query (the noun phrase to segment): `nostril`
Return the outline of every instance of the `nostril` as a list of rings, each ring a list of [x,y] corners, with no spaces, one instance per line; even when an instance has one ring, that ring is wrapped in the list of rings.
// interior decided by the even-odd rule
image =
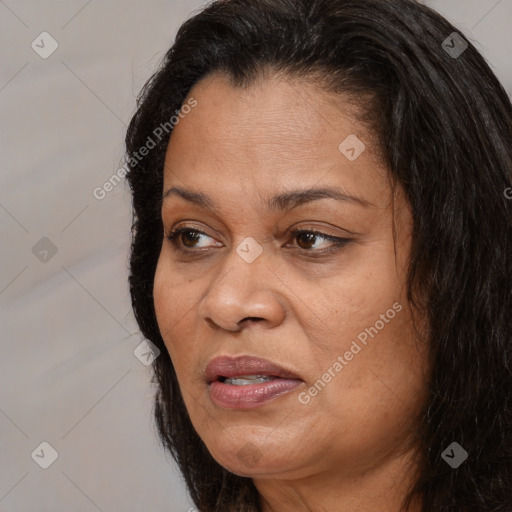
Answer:
[[[263,318],[259,317],[247,317],[245,318],[239,322],[237,323],[241,324],[245,322],[258,322],[264,320]]]

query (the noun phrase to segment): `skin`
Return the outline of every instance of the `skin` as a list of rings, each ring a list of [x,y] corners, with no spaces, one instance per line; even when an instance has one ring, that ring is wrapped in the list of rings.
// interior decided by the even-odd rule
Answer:
[[[234,88],[224,75],[216,73],[197,83],[189,94],[199,102],[174,128],[165,159],[164,190],[177,186],[209,195],[219,206],[218,212],[203,208],[174,195],[163,200],[162,217],[165,235],[175,228],[185,226],[207,233],[199,237],[181,236],[181,247],[190,251],[207,250],[195,258],[181,253],[164,237],[154,282],[154,302],[160,331],[170,354],[192,423],[214,458],[231,472],[252,478],[260,494],[264,512],[351,512],[360,511],[397,512],[415,473],[415,449],[409,433],[416,431],[415,412],[425,398],[426,352],[413,334],[405,287],[412,228],[412,213],[400,187],[396,189],[393,217],[391,187],[370,133],[357,120],[345,97],[321,91],[314,83],[270,75],[261,78],[247,88]],[[252,410],[229,410],[212,403],[204,376],[205,366],[214,356],[242,354],[266,358],[296,373],[303,381],[299,388]],[[299,400],[332,366],[364,329],[374,325],[396,302],[404,307],[305,405]],[[290,210],[268,212],[264,202],[280,192],[319,187],[335,187],[369,202],[367,206],[351,200],[319,199]],[[300,228],[352,239],[344,247],[316,258],[310,256],[334,245],[327,239],[291,235],[291,230]],[[356,134],[367,148],[355,161],[349,161],[337,147],[349,134]],[[264,251],[250,264],[235,251],[247,236],[255,239]],[[396,254],[393,242],[393,221],[396,229]]]

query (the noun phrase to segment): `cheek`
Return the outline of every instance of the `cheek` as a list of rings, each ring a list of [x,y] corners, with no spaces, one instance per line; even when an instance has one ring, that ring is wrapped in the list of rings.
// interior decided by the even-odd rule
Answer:
[[[187,314],[190,314],[197,299],[194,295],[194,287],[180,276],[178,272],[174,271],[172,267],[166,259],[164,250],[159,259],[155,273],[153,291],[153,298],[156,316],[161,335],[172,358],[175,356],[174,351],[179,348],[178,340],[182,339],[186,339]]]
[[[355,264],[335,279],[317,295],[321,300],[322,317],[326,320],[324,329],[310,330],[311,337],[317,340],[310,345],[311,361],[320,361],[317,371],[326,372],[336,361],[338,356],[343,356],[347,353],[348,366],[339,373],[345,377],[334,379],[336,383],[331,387],[332,391],[347,386],[356,392],[353,403],[366,404],[370,397],[390,394],[379,378],[392,385],[393,389],[407,383],[416,390],[420,377],[417,366],[422,367],[422,355],[416,353],[410,315],[408,310],[404,276],[397,273],[392,242],[383,242],[360,251],[360,257],[354,259]],[[327,392],[326,399],[337,401],[337,392],[331,396]],[[403,381],[401,385],[399,376],[401,372]]]
[[[393,251],[389,252],[385,243],[379,244],[375,243],[370,247],[362,247],[346,269],[342,269],[336,277],[329,282],[325,282],[315,295],[318,300],[318,309],[332,331],[341,334],[343,339],[357,334],[362,330],[372,325],[397,302],[403,305],[407,302],[404,294],[403,277],[397,273]]]
[[[160,331],[163,337],[166,328],[173,324],[173,318],[175,310],[172,306],[175,302],[173,295],[173,288],[169,273],[162,262],[162,257],[160,256],[156,269],[153,287],[153,297],[156,316]]]
[[[169,250],[164,245],[160,254],[155,273],[153,288],[153,298],[156,312],[159,324],[165,325],[174,324],[192,310],[199,301],[201,293],[202,285],[196,271],[192,272],[182,268],[177,267],[173,262],[173,258]]]
[[[195,322],[191,321],[195,305],[198,301],[197,293],[190,278],[186,279],[180,276],[164,257],[160,257],[155,273],[153,295],[154,305],[158,326],[166,348],[172,361],[175,372],[186,406],[189,411],[194,408],[195,400],[191,399],[195,394],[191,383],[195,374],[189,370],[196,366],[198,345],[192,342],[195,335],[192,327]]]

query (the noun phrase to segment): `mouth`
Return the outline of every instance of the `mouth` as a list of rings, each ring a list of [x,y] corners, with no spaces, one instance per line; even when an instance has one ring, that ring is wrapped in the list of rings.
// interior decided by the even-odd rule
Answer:
[[[258,384],[272,381],[280,377],[265,375],[244,375],[233,378],[229,378],[221,375],[218,379],[220,382],[231,385],[242,386],[254,384]]]
[[[232,385],[247,385],[279,379],[301,380],[299,376],[293,372],[276,363],[260,358],[248,356],[238,356],[234,357],[226,356],[221,356],[211,360],[207,366],[205,372],[205,377],[208,384],[218,381]]]
[[[209,389],[210,397],[215,404],[221,407],[231,409],[249,409],[260,406],[284,394],[291,392],[303,383],[302,379],[295,373],[275,363],[264,359],[247,356],[230,357],[223,356],[212,359],[205,370],[205,376]]]

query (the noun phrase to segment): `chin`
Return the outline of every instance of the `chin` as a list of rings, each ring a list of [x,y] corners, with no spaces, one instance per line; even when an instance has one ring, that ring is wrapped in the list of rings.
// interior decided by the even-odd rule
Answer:
[[[210,453],[219,464],[232,473],[242,477],[254,477],[260,475],[266,475],[283,471],[290,466],[290,454],[280,446],[268,443],[268,439],[260,436],[248,435],[235,439],[228,435],[222,439],[224,442],[219,443],[219,437],[214,449],[210,449]],[[255,440],[259,438],[264,440],[260,443]],[[292,450],[292,453],[297,453],[297,450]]]

